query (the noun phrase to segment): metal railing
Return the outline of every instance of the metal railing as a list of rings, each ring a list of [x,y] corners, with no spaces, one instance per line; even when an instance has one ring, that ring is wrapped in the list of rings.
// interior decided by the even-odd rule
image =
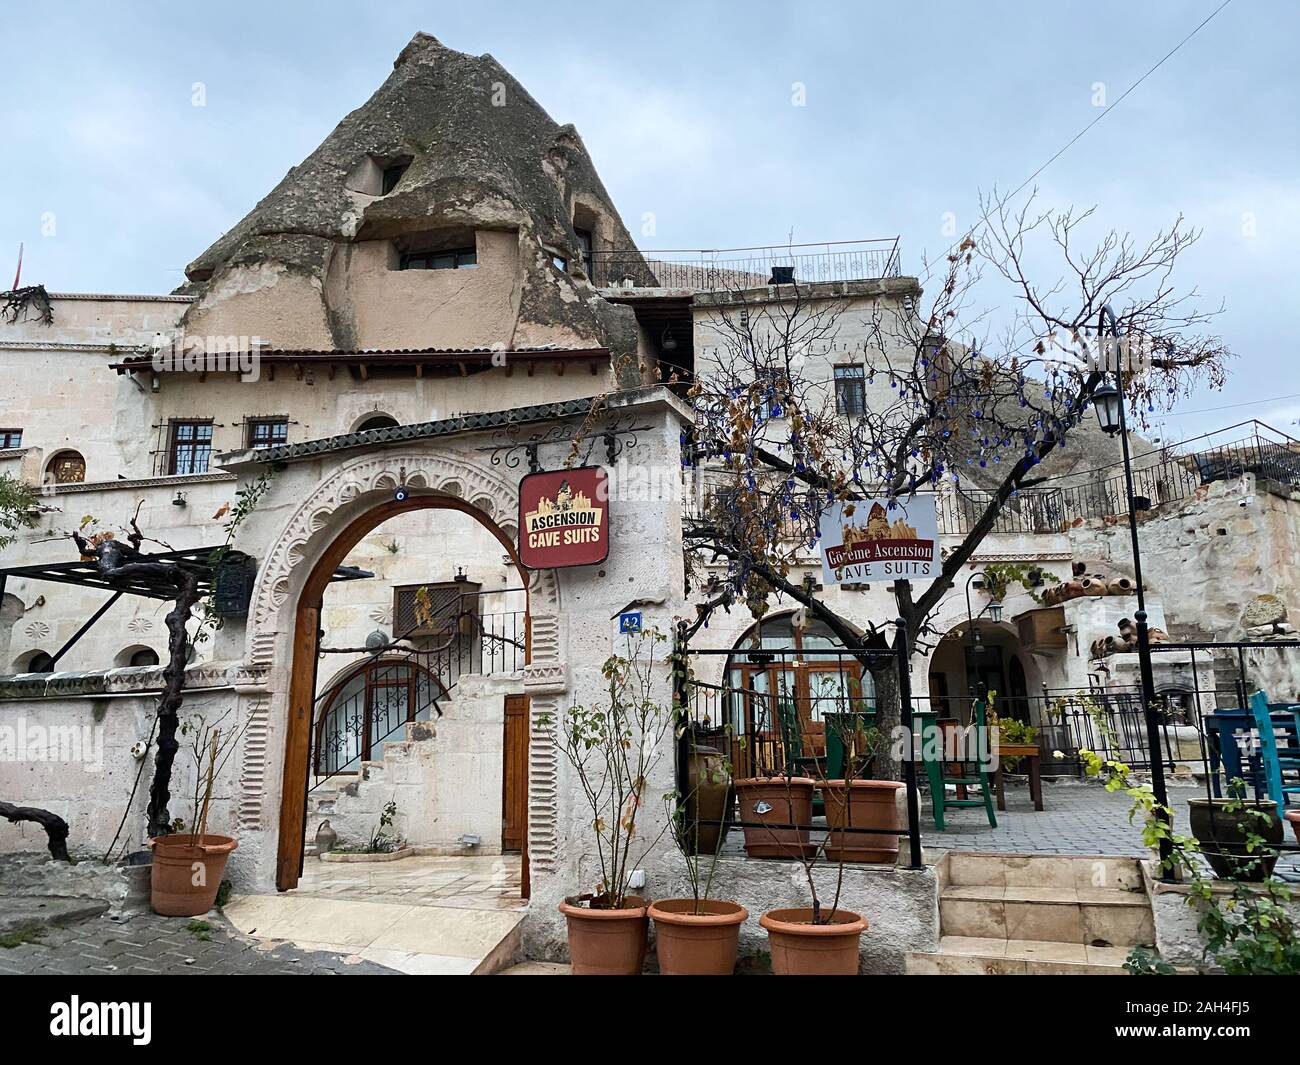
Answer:
[[[339,773],[357,771],[361,762],[380,759],[384,743],[411,723],[441,716],[440,700],[445,700],[461,676],[518,672],[527,661],[528,621],[526,610],[483,612],[484,598],[525,592],[521,588],[461,594],[437,614],[401,636],[364,667],[351,670],[317,695],[311,764],[314,774],[311,791]],[[436,636],[424,639],[414,636],[416,629],[435,632]],[[359,682],[358,691],[346,692]]]
[[[641,251],[633,249],[592,252],[592,283],[601,288],[619,287],[626,276],[636,274],[643,262],[653,271],[661,287],[699,291],[724,291],[780,284],[868,280],[897,277],[901,269],[897,237],[871,240],[741,248]]]
[[[901,633],[895,648],[855,652],[826,648],[682,649],[679,653],[688,660],[705,655],[727,659],[720,683],[686,680],[677,693],[685,712],[677,752],[678,794],[691,795],[688,764],[699,751],[719,754],[725,759],[732,782],[756,777],[778,780],[810,777],[823,793],[828,782],[843,787],[843,780],[874,777],[875,745],[889,740],[874,733],[875,692],[870,673],[859,656],[871,656],[873,668],[888,669],[898,676],[904,708],[912,705],[906,662],[908,641]],[[910,867],[922,867],[919,803],[915,763],[909,760],[903,766],[907,824],[899,829],[853,825],[851,816],[835,825],[819,821],[815,804],[812,823],[798,826],[754,821],[731,800],[721,821],[699,821],[726,831],[733,827],[779,832],[799,831],[808,837],[809,857],[828,845],[841,846],[845,839],[889,835],[907,839]],[[904,712],[902,725],[911,728],[911,713]]]
[[[1248,473],[1290,488],[1300,488],[1300,442],[1261,423],[1250,423],[1254,430],[1247,436],[1187,451],[1168,448],[1134,459],[1133,482],[1139,509],[1148,509],[1167,503],[1191,498],[1198,489],[1213,482],[1234,479]],[[1026,488],[1007,501],[996,521],[993,532],[1032,533],[1064,532],[1074,520],[1127,515],[1129,498],[1122,470],[1109,467],[1094,471],[1089,480],[1067,486]],[[941,497],[938,522],[942,533],[967,534],[987,506],[993,494],[980,490],[963,490],[954,495]]]

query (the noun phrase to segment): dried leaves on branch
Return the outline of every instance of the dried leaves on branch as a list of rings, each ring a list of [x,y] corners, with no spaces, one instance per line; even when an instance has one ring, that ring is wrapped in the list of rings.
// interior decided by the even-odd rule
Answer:
[[[919,492],[956,495],[976,517],[963,541],[946,553],[939,576],[917,590],[904,579],[894,583],[898,612],[915,637],[927,635],[934,610],[1004,509],[1018,507],[1017,494],[1043,480],[1046,463],[1081,429],[1094,391],[1118,361],[1137,426],[1198,386],[1220,387],[1229,353],[1219,338],[1205,331],[1214,313],[1197,310],[1194,291],[1179,295],[1171,280],[1176,260],[1198,237],[1179,220],[1143,244],[1113,232],[1083,252],[1080,228],[1093,212],[1033,212],[1033,196],[1017,209],[996,194],[985,202],[988,225],[956,245],[940,266],[938,291],[926,304],[900,296],[850,308],[799,283],[782,288],[780,303],[740,290],[713,297],[713,347],[706,334],[690,396],[696,417],[691,445],[704,487],[701,507],[686,529],[688,570],[715,602],[745,601],[758,617],[773,594],[803,604],[851,649],[865,642],[851,624],[791,574],[816,558],[822,514],[834,503],[878,497],[900,513]],[[862,411],[838,409],[831,365],[859,368],[866,396]],[[1102,307],[1112,307],[1121,339],[1117,346],[1097,334]],[[977,305],[992,294],[999,300],[994,312]],[[1044,271],[1042,243],[1056,262]]]

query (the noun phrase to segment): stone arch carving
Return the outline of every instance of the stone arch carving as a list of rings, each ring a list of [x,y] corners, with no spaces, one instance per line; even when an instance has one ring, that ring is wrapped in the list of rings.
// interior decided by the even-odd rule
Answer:
[[[291,615],[294,571],[310,561],[331,538],[323,534],[341,525],[335,514],[374,493],[376,503],[388,497],[403,482],[419,494],[448,496],[469,504],[490,520],[510,539],[517,542],[518,496],[516,486],[481,467],[449,453],[378,452],[347,462],[323,478],[285,524],[262,563],[255,586],[246,639],[245,664],[250,668],[266,668],[273,660],[277,635],[292,626]],[[529,607],[534,621],[559,614],[559,585],[551,571],[536,571],[529,581]],[[537,664],[558,658],[558,641],[537,640],[535,633],[532,661]]]

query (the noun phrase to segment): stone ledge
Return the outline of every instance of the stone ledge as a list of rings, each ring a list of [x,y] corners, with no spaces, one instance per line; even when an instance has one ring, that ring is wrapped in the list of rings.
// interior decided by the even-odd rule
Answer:
[[[0,701],[52,699],[86,696],[121,696],[158,694],[162,689],[164,666],[117,667],[105,670],[44,673],[25,673],[0,677]],[[192,665],[186,669],[186,692],[232,687],[232,678],[240,667],[239,662],[218,662]]]

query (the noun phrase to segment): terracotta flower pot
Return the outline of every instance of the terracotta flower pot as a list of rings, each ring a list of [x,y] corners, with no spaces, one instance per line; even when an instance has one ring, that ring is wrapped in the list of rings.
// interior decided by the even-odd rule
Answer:
[[[847,786],[845,780],[829,780],[822,783],[821,788],[829,833],[825,849],[827,859],[834,862],[896,863],[899,849],[899,835],[851,832],[845,829],[887,829],[903,831],[905,824],[897,802],[898,794],[905,787],[901,782],[863,779],[850,781]]]
[[[809,777],[746,778],[735,782],[747,854],[752,857],[798,858],[808,855],[814,849],[808,838],[812,820],[814,780]],[[769,825],[794,827],[765,827]]]
[[[1300,810],[1289,810],[1285,812],[1285,818],[1290,824],[1298,843],[1300,843]]]
[[[647,902],[644,898],[628,895],[621,909],[594,909],[562,901],[558,910],[566,917],[570,955],[573,975],[639,975],[642,971],[647,947],[648,929]]]
[[[699,746],[692,749],[687,768],[687,789],[685,803],[686,837],[696,854],[709,855],[718,854],[729,827],[727,822],[733,799],[731,782],[724,755],[713,747]]]
[[[734,902],[690,898],[658,901],[650,905],[649,914],[656,924],[656,950],[661,973],[665,975],[730,975],[735,967],[740,927],[748,917],[748,910]]]
[[[208,912],[214,905],[229,854],[239,846],[234,838],[206,833],[195,838],[183,832],[172,836],[160,837],[148,841],[153,853],[151,880],[151,906],[155,913],[166,916],[197,916]]]
[[[1276,803],[1271,800],[1243,800],[1194,798],[1188,800],[1190,828],[1216,875],[1221,878],[1249,882],[1262,882],[1270,876],[1277,860],[1277,851],[1263,855],[1258,848],[1253,852],[1247,851],[1247,832],[1258,834],[1269,846],[1281,843],[1284,834]],[[1251,810],[1269,815],[1268,821],[1252,815]],[[1241,809],[1228,811],[1228,804],[1241,805]]]
[[[859,968],[859,940],[869,924],[864,917],[846,910],[836,910],[829,924],[812,924],[812,908],[773,909],[760,917],[760,924],[768,933],[773,972],[777,975],[857,975]]]

